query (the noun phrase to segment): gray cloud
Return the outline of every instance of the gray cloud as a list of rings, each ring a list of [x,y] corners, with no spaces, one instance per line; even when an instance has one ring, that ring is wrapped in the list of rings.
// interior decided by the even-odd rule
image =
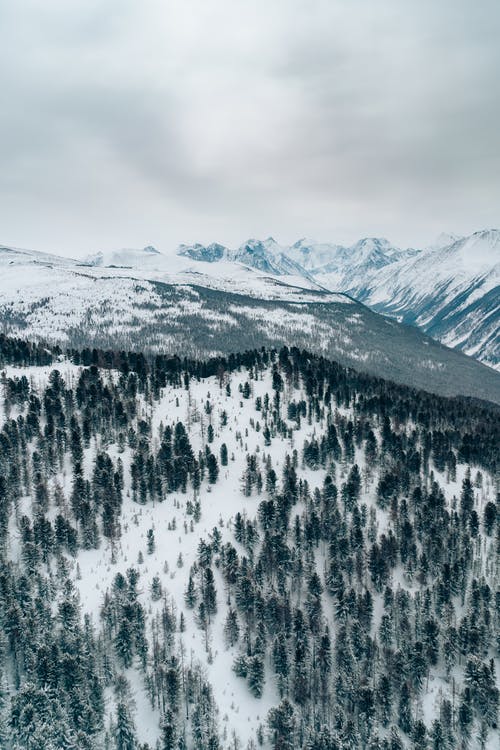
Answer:
[[[428,241],[442,229],[464,232],[500,223],[499,47],[500,7],[495,0],[419,0],[203,0],[22,0],[0,0],[0,241],[75,254],[106,247],[154,243],[166,250],[180,242],[219,240],[233,245],[251,235],[270,235],[287,242],[304,235],[347,242],[365,234],[383,234],[404,245]]]

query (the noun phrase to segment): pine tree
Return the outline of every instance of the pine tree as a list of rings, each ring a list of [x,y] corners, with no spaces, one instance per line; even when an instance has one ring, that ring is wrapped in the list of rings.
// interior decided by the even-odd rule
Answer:
[[[147,534],[147,550],[148,554],[152,554],[154,552],[155,548],[155,540],[154,533],[153,529],[148,529]]]
[[[378,685],[377,686],[376,697],[379,708],[379,712],[380,720],[383,726],[386,727],[390,724],[392,716],[392,688],[391,683],[386,674],[382,674],[379,679]]]
[[[187,607],[191,609],[196,605],[197,599],[197,591],[192,572],[190,572],[188,583],[184,596],[184,599]]]
[[[214,485],[217,481],[219,470],[217,460],[214,454],[209,453],[207,459],[207,466],[209,483]]]
[[[136,750],[137,744],[134,724],[129,709],[125,703],[120,702],[117,704],[116,713],[115,744],[116,750]]]
[[[288,699],[284,698],[278,706],[270,710],[267,718],[273,750],[292,750],[295,746],[295,715],[293,707]]]
[[[226,443],[222,443],[220,449],[220,460],[221,466],[227,466],[228,464],[228,451]]]
[[[151,597],[153,601],[157,601],[161,598],[162,594],[162,588],[159,576],[157,574],[153,579],[151,585]]]
[[[224,636],[227,647],[232,647],[238,642],[239,638],[239,626],[238,619],[236,611],[232,608],[229,608],[224,627]]]
[[[210,622],[210,616],[214,615],[217,611],[217,599],[213,572],[210,567],[205,567],[202,574],[203,580],[202,587],[203,599],[206,613]]]
[[[127,668],[131,666],[133,658],[133,631],[131,623],[126,616],[122,616],[115,638],[115,646],[116,652],[124,668]]]
[[[399,710],[398,723],[400,727],[406,734],[410,734],[412,729],[411,700],[408,684],[404,683],[401,690],[399,704]]]
[[[174,717],[172,711],[168,710],[164,718],[162,725],[162,750],[176,750],[177,744],[177,729]]]
[[[248,681],[249,689],[256,698],[260,698],[262,696],[264,681],[264,665],[262,655],[258,654],[250,658],[248,664]]]

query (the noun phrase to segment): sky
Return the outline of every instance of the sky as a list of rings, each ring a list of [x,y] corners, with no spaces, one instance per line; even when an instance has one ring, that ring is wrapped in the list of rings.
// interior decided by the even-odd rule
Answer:
[[[363,236],[385,236],[402,247],[429,244],[442,230],[462,234],[500,225],[500,2],[494,0],[199,0],[0,0],[0,243],[75,256],[122,247],[155,246],[166,252],[181,243],[218,241],[234,247],[250,237],[272,237],[286,244],[305,236],[321,241],[352,242]]]

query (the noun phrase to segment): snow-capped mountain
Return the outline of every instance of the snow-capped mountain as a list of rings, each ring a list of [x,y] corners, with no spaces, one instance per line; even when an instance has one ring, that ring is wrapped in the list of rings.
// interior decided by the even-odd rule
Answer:
[[[315,282],[321,288],[348,294],[376,310],[406,323],[418,326],[446,345],[456,347],[496,369],[500,369],[499,312],[500,299],[499,278],[500,249],[498,230],[487,230],[465,237],[443,233],[429,247],[401,249],[383,238],[364,238],[349,246],[330,243],[319,243],[304,238],[289,246],[281,246],[272,238],[262,241],[250,240],[235,251],[218,245],[181,247],[178,253],[200,260],[216,261],[229,259],[277,276],[293,274]]]
[[[228,259],[230,255],[230,251],[224,246],[218,243],[212,243],[207,246],[198,243],[191,245],[180,244],[177,253],[180,256],[189,257],[195,260],[213,263],[224,259]]]
[[[279,276],[294,275],[308,277],[306,269],[286,252],[287,248],[281,246],[270,236],[265,240],[250,239],[234,250],[228,248],[218,243],[212,243],[206,246],[198,243],[191,245],[180,245],[177,251],[179,256],[210,263],[226,260],[239,263],[267,274]]]
[[[281,247],[271,236],[263,241],[252,239],[241,245],[235,252],[231,254],[231,259],[257,269],[265,273],[279,275],[290,275],[297,274],[305,276],[308,275],[304,268],[287,255],[286,248]]]
[[[457,234],[446,232],[441,232],[435,239],[426,249],[430,250],[434,250],[446,247],[463,238]]]
[[[389,241],[383,238],[364,238],[350,246],[346,246],[321,243],[312,243],[305,240],[301,240],[290,247],[288,253],[293,259],[302,258],[305,266],[311,271],[320,272],[325,272],[337,270],[344,271],[349,267],[357,267],[362,265],[367,269],[376,269],[389,264],[400,258],[405,253],[392,245]]]
[[[87,346],[154,351],[182,352],[187,356],[210,356],[259,347],[298,346],[337,360],[345,365],[396,381],[447,395],[463,394],[500,402],[500,380],[497,374],[459,353],[438,344],[415,328],[406,326],[375,313],[346,295],[330,292],[303,275],[263,272],[242,263],[226,259],[211,263],[193,259],[190,255],[169,255],[147,248],[107,254],[82,262],[34,253],[5,250],[0,255],[0,318],[4,332],[60,343],[64,346]],[[272,246],[274,256],[279,262],[281,252]],[[259,244],[254,257],[258,257],[263,249]]]
[[[287,255],[309,272],[334,262],[342,256],[345,250],[343,246],[330,243],[322,243],[306,238],[301,238],[287,249]]]
[[[496,230],[484,230],[465,237],[442,233],[429,248],[400,250],[386,240],[364,239],[348,248],[332,247],[332,260],[323,264],[325,254],[307,266],[312,276],[322,287],[347,293],[378,311],[420,328],[448,346],[459,349],[496,369],[500,369],[500,232]]]
[[[350,290],[361,280],[365,281],[374,276],[379,269],[385,268],[402,259],[412,257],[420,251],[414,249],[402,250],[394,246],[387,240],[383,238],[363,238],[351,246],[338,248],[333,259],[327,263],[311,270],[313,276],[324,288]]]
[[[345,290],[378,311],[396,317],[403,322],[416,325],[445,344],[459,349],[498,369],[500,365],[500,230],[485,230],[463,238],[459,238],[444,246],[434,247],[384,268],[367,280],[360,279]]]

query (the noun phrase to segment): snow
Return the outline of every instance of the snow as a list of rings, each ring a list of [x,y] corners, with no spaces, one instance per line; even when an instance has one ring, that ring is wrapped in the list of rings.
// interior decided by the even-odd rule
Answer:
[[[113,295],[107,295],[106,279],[121,278],[121,291],[128,300],[134,295],[126,289],[133,279],[142,283],[143,301],[149,294],[154,302],[154,290],[146,286],[152,281],[178,286],[200,286],[211,290],[244,295],[269,301],[315,301],[314,293],[345,292],[380,311],[422,327],[447,345],[456,346],[499,370],[498,337],[491,335],[491,324],[477,332],[476,322],[468,313],[469,308],[500,286],[500,230],[491,229],[477,232],[466,238],[444,233],[426,249],[400,249],[384,238],[367,237],[347,246],[303,238],[290,246],[279,244],[272,236],[264,240],[250,239],[233,250],[220,244],[180,246],[176,252],[161,252],[150,245],[142,249],[127,248],[97,253],[79,261],[44,253],[0,246],[0,311],[15,321],[17,311],[25,314],[27,305],[44,307],[49,315],[57,307],[55,327],[48,321],[45,327],[60,333],[69,324],[78,324],[84,314],[82,307],[95,307],[94,296],[101,296],[101,304],[116,303]],[[45,334],[41,311],[37,314],[30,312],[31,329],[38,337]],[[338,294],[323,300],[350,303],[348,297]],[[493,314],[496,321],[500,312],[500,300]],[[55,296],[58,300],[51,306],[44,303]],[[119,314],[130,317],[122,304]],[[93,277],[98,283],[93,291],[90,281]],[[70,310],[74,287],[75,303]]]
[[[214,378],[192,385],[190,394],[183,389],[167,388],[153,416],[153,434],[157,435],[160,424],[179,419],[186,422],[195,410],[202,416],[201,421],[192,423],[190,438],[195,452],[202,447],[202,431],[208,424],[203,409],[209,394],[214,406],[214,427],[218,422],[218,415],[223,408],[228,414],[228,426],[215,429],[216,436],[211,449],[217,456],[222,442],[226,441],[230,457],[233,452],[236,459],[222,468],[219,482],[210,488],[206,487],[201,499],[202,517],[194,532],[186,531],[183,524],[190,523],[191,516],[186,514],[186,502],[191,496],[173,492],[162,504],[140,506],[125,498],[120,520],[122,535],[116,552],[116,564],[111,564],[111,548],[103,544],[100,550],[80,551],[78,559],[82,579],[76,581],[84,610],[95,615],[99,610],[103,595],[117,573],[133,566],[139,569],[143,603],[153,611],[161,607],[161,603],[148,602],[147,590],[154,576],[159,575],[167,597],[173,599],[179,612],[183,609],[186,620],[186,632],[181,635],[188,657],[203,662],[220,709],[221,724],[227,723],[229,735],[234,730],[244,743],[251,737],[271,706],[279,702],[276,690],[270,681],[266,682],[261,700],[257,701],[250,696],[245,682],[234,675],[231,667],[237,649],[226,650],[222,640],[222,631],[226,613],[224,605],[224,585],[219,573],[215,570],[219,611],[213,620],[210,642],[213,662],[208,661],[203,634],[195,624],[193,613],[182,605],[190,567],[196,559],[198,543],[216,527],[221,531],[223,541],[234,541],[231,532],[231,520],[237,511],[246,511],[251,519],[256,513],[259,497],[243,497],[240,488],[240,479],[246,465],[246,445],[249,452],[271,450],[264,447],[262,433],[251,429],[243,444],[236,437],[237,431],[243,429],[251,417],[258,418],[253,399],[271,389],[270,376],[263,381],[253,382],[252,400],[239,402],[238,386],[246,380],[246,374],[233,378],[231,385],[236,397],[228,397]],[[144,696],[144,690],[137,672],[129,671],[138,712],[137,725],[141,742],[151,742],[158,737],[158,714],[153,722],[148,719],[153,713]],[[288,444],[276,440],[272,451],[274,463],[283,462]],[[156,540],[156,551],[150,556],[146,550],[146,532],[153,527]],[[130,449],[120,454],[126,474],[130,461]],[[114,460],[119,455],[112,445],[107,451]],[[178,553],[182,553],[184,564],[182,568],[177,567]],[[176,530],[167,530],[172,520],[176,518]],[[138,565],[139,551],[143,553],[145,563]]]
[[[360,279],[352,294],[362,293],[364,302],[383,312],[405,319],[405,314],[417,325],[430,332],[448,346],[459,347],[469,355],[476,356],[486,364],[500,369],[498,334],[498,317],[500,313],[500,230],[488,230],[463,238],[452,239],[451,245],[432,247],[409,259],[403,259],[378,271],[366,280]],[[481,301],[494,290],[498,290],[497,304],[492,307],[481,306]],[[327,286],[328,278],[316,277]]]
[[[340,294],[325,296],[323,290],[316,284],[296,274],[283,275],[278,279],[271,274],[258,271],[243,264],[230,261],[221,261],[216,264],[194,260],[188,257],[164,255],[156,250],[147,248],[143,251],[125,250],[105,256],[101,254],[94,265],[83,265],[67,259],[58,259],[53,255],[50,266],[33,259],[32,254],[0,253],[0,304],[10,304],[17,308],[18,297],[26,297],[26,304],[54,294],[54,286],[62,286],[68,290],[90,286],[92,279],[106,282],[111,279],[121,279],[124,285],[134,280],[145,282],[157,281],[184,287],[190,285],[271,300],[301,299],[305,301],[319,298],[307,293],[320,292],[324,301],[335,301],[350,304],[351,300]],[[115,265],[104,265],[109,261],[114,261]]]
[[[203,634],[194,621],[193,612],[184,607],[184,594],[191,564],[196,560],[199,539],[206,539],[215,526],[221,531],[223,541],[235,542],[230,526],[237,510],[253,519],[262,496],[244,497],[239,486],[248,453],[256,453],[261,462],[268,453],[278,474],[286,456],[295,446],[300,451],[304,440],[321,434],[325,427],[324,421],[310,424],[304,419],[299,430],[294,430],[291,439],[274,438],[270,447],[264,445],[263,432],[256,429],[260,414],[255,410],[255,398],[272,391],[271,372],[265,371],[261,380],[250,380],[251,398],[243,400],[238,388],[248,380],[248,372],[242,371],[231,375],[232,396],[228,396],[225,387],[215,377],[191,382],[190,389],[166,387],[153,407],[139,399],[139,417],[152,416],[152,441],[157,444],[161,426],[181,420],[189,427],[189,437],[195,453],[203,447],[207,427],[210,420],[215,434],[211,450],[218,456],[222,441],[227,444],[230,460],[227,467],[220,467],[220,479],[213,487],[203,483],[200,497],[202,511],[201,520],[190,529],[191,517],[185,510],[191,494],[173,493],[162,503],[139,505],[131,501],[129,471],[132,451],[127,447],[121,454],[113,443],[106,449],[114,462],[119,456],[124,465],[125,483],[123,509],[120,519],[121,537],[114,551],[114,563],[109,545],[104,539],[99,550],[79,550],[77,561],[70,560],[72,578],[79,592],[83,611],[91,614],[96,622],[103,595],[117,574],[133,566],[140,570],[140,599],[150,617],[163,603],[150,600],[149,589],[153,576],[159,575],[167,601],[174,601],[178,615],[182,609],[186,620],[186,631],[176,636],[183,644],[187,658],[203,664],[220,711],[220,727],[226,727],[228,739],[234,733],[245,745],[265,718],[268,710],[280,700],[268,669],[262,699],[251,697],[244,680],[237,678],[231,668],[237,648],[226,649],[221,635],[227,610],[221,574],[215,569],[218,611],[210,628],[209,651],[207,655]],[[136,724],[140,741],[152,744],[159,738],[158,712],[150,706],[139,669],[132,668],[127,671],[136,708]],[[360,467],[363,483],[361,502],[375,508],[379,534],[391,528],[390,514],[374,505],[378,474],[367,466],[363,452],[356,448],[355,460]],[[43,385],[53,369],[58,369],[68,383],[74,383],[80,369],[65,361],[48,367],[4,368],[8,377],[18,377],[25,373],[35,385]],[[451,686],[437,669],[431,672],[428,692],[424,696],[421,709],[427,723],[436,715],[439,694],[450,695]],[[467,467],[459,464],[455,481],[435,470],[434,476],[444,490],[449,506],[458,495]],[[494,491],[494,480],[483,471],[483,489],[476,493],[476,506],[479,514]],[[298,475],[309,482],[311,492],[322,485],[326,472],[298,466]],[[61,484],[67,496],[70,490],[69,473],[64,471],[50,481]],[[93,444],[85,453],[85,471],[90,474],[97,446]],[[147,554],[146,535],[149,528],[154,529],[156,548],[152,554]],[[382,611],[381,596],[375,596],[374,628],[378,627]],[[296,400],[305,396],[301,390],[291,392],[285,384],[284,404],[292,397]],[[399,568],[392,581],[411,589]],[[326,596],[325,611],[329,616],[331,632],[335,630],[330,603]],[[345,477],[348,467],[337,463],[337,483]],[[319,551],[316,558],[318,572],[323,575],[324,557]],[[210,417],[203,409],[207,399],[213,404]],[[352,410],[343,407],[336,412],[352,418]],[[14,540],[10,552],[15,559],[19,551]],[[228,424],[221,426],[220,415],[225,410]],[[177,565],[180,553],[183,559],[182,568]],[[108,695],[108,712],[112,711],[111,699]],[[301,513],[301,507],[297,504],[293,513]],[[138,563],[140,552],[144,562]],[[375,428],[378,441],[380,432]]]

